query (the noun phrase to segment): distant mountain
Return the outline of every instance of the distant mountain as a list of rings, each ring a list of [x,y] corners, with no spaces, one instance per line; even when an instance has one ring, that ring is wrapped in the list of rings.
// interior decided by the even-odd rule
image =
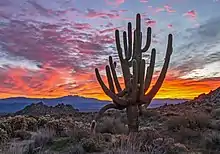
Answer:
[[[13,113],[23,109],[25,107],[33,103],[43,102],[45,105],[50,106],[54,106],[61,103],[66,104],[72,105],[74,108],[79,109],[79,111],[85,112],[90,111],[96,111],[106,104],[110,103],[110,101],[103,101],[92,98],[88,98],[77,96],[63,96],[65,97],[55,98],[34,98],[16,97],[4,99],[0,99],[0,114],[3,113]],[[153,100],[149,107],[152,108],[161,106],[165,104],[177,104],[186,101],[185,99],[156,99],[154,100]]]
[[[75,108],[80,110],[81,111],[91,111],[96,110],[101,106],[105,105],[106,104],[111,102],[107,101],[102,101],[95,99],[91,98],[87,98],[78,96],[63,96],[65,97],[55,98],[34,98],[16,97],[8,98],[4,99],[0,99],[0,113],[12,113],[21,110],[25,107],[33,103],[43,102],[46,105],[50,106],[54,106],[61,103],[66,104],[72,105]]]
[[[62,103],[57,105],[53,107],[54,106],[48,106],[44,104],[42,103],[44,102],[40,102],[38,103],[34,103],[25,107],[25,108],[15,113],[15,115],[24,115],[37,116],[54,115],[75,115],[73,114],[79,111],[79,110],[73,108],[73,106],[68,104],[66,105]]]

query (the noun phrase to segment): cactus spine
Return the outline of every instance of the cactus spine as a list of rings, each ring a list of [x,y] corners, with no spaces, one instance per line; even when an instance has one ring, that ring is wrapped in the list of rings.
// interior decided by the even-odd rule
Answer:
[[[116,46],[121,66],[124,79],[125,87],[126,88],[122,89],[119,83],[116,71],[116,64],[111,56],[109,56],[109,65],[106,66],[106,73],[108,81],[108,86],[104,83],[97,68],[95,70],[96,75],[97,79],[105,94],[109,96],[114,102],[105,106],[99,111],[92,123],[94,124],[103,114],[103,113],[109,109],[117,109],[121,110],[126,109],[128,121],[129,132],[137,132],[139,124],[138,123],[138,117],[141,113],[141,105],[145,104],[148,106],[159,90],[165,78],[168,68],[170,60],[171,55],[173,51],[172,42],[172,34],[168,34],[168,42],[165,59],[161,72],[154,86],[149,91],[149,89],[153,75],[155,63],[156,53],[156,49],[152,48],[150,59],[150,63],[146,70],[146,75],[145,72],[145,67],[146,63],[142,55],[143,53],[148,51],[151,43],[151,28],[148,26],[147,33],[146,45],[142,48],[141,18],[140,14],[136,14],[136,28],[133,35],[133,43],[132,40],[132,25],[129,21],[128,26],[128,32],[123,31],[123,40],[124,48],[121,47],[119,34],[119,30],[116,30],[115,33]],[[130,68],[133,68],[131,73]],[[123,57],[123,50],[125,55]],[[94,127],[91,128],[94,129]]]

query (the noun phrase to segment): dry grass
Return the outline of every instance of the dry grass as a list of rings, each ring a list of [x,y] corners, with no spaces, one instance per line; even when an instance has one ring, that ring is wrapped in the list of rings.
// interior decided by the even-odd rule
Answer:
[[[103,133],[118,134],[126,134],[128,132],[128,128],[126,126],[119,118],[118,118],[107,117],[103,118],[101,122],[97,123],[97,132]]]

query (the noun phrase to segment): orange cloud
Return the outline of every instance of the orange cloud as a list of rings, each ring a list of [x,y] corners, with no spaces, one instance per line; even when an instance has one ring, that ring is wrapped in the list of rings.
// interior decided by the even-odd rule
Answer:
[[[39,72],[32,72],[19,68],[11,69],[1,74],[0,79],[2,80],[0,86],[0,97],[3,98],[21,96],[36,98],[51,98],[69,95],[77,95],[87,97],[96,98],[102,100],[111,100],[103,92],[100,86],[96,80],[95,73],[91,72],[79,72],[75,73],[69,71],[69,68],[56,70],[52,69],[46,69]],[[185,98],[190,99],[202,93],[206,93],[213,89],[217,88],[220,84],[220,78],[212,79],[199,80],[187,79],[181,79],[172,77],[168,74],[162,87],[156,96],[156,98]],[[152,86],[158,77],[154,76]],[[106,77],[102,76],[104,81],[107,82]],[[119,78],[120,83],[123,83],[123,79]]]

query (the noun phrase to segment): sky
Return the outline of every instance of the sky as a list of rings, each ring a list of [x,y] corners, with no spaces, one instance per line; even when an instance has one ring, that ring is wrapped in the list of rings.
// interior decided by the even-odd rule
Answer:
[[[0,0],[0,98],[16,97],[18,96],[36,98],[51,98],[69,95],[76,95],[104,100],[110,100],[102,91],[95,77],[95,68],[99,68],[105,81],[105,67],[108,63],[108,56],[111,55],[117,63],[119,62],[115,45],[114,31],[119,28],[120,34],[126,29],[128,21],[135,25],[135,17],[137,13],[141,13],[143,38],[145,41],[147,27],[152,27],[152,33],[153,39],[150,49],[156,48],[157,52],[156,59],[155,72],[152,85],[156,80],[163,64],[166,50],[167,41],[167,37],[169,33],[173,34],[173,52],[168,72],[162,87],[155,98],[184,98],[191,99],[202,93],[206,93],[220,86],[220,1],[216,0]],[[120,77],[121,72],[119,64],[117,68]],[[123,83],[122,77],[119,82]],[[150,50],[146,53],[150,54]]]

